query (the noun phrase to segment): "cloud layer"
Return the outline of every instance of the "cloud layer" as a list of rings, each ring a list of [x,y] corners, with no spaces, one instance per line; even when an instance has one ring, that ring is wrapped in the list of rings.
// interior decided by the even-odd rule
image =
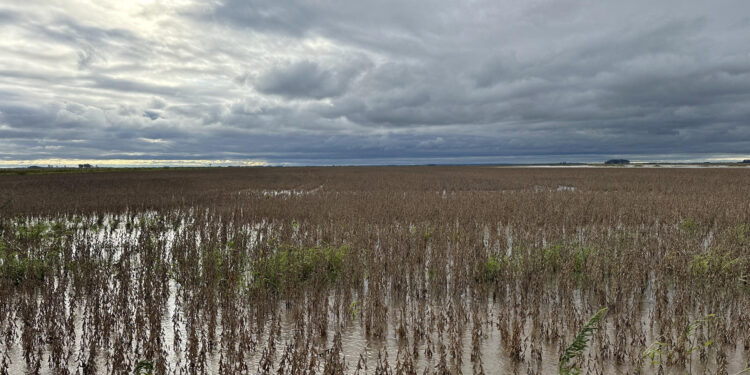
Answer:
[[[645,159],[750,158],[750,3],[744,0],[692,1],[497,0],[449,1],[445,0],[381,1],[232,0],[205,2],[186,0],[96,1],[31,1],[0,4],[0,160],[56,159],[260,160],[272,163],[315,164],[580,161],[623,156]]]

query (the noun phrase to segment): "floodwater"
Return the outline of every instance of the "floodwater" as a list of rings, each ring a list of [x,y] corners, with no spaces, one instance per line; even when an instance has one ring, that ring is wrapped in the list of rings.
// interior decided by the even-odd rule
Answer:
[[[483,297],[460,295],[454,298],[434,299],[427,295],[416,298],[408,296],[402,301],[387,296],[388,303],[383,307],[386,325],[382,336],[377,337],[367,332],[361,308],[367,289],[367,281],[361,290],[351,290],[351,303],[343,308],[335,303],[337,291],[331,291],[328,297],[327,330],[326,335],[310,334],[309,326],[316,325],[315,318],[303,312],[315,308],[307,298],[290,301],[279,301],[276,308],[260,319],[253,319],[252,305],[244,308],[248,322],[258,321],[260,326],[251,327],[255,331],[249,351],[244,356],[249,373],[261,372],[262,363],[270,361],[275,373],[285,357],[285,351],[298,346],[300,334],[311,344],[309,350],[320,359],[333,347],[336,335],[340,334],[342,357],[348,373],[374,374],[380,365],[395,368],[406,361],[412,363],[416,374],[438,372],[443,365],[450,373],[523,374],[557,374],[560,348],[553,340],[538,340],[536,345],[531,338],[543,323],[523,314],[529,307],[512,305],[513,298],[496,300],[490,295]],[[187,335],[184,320],[180,319],[179,286],[171,280],[167,305],[162,317],[162,349],[166,354],[168,373],[185,373],[188,365],[186,340],[175,340]],[[113,238],[131,242],[138,240],[138,229],[128,233],[124,228],[124,217],[105,217],[101,232],[88,232],[92,241],[114,250],[113,257],[119,257],[118,247],[110,243]],[[75,340],[67,350],[68,370],[72,373],[84,373],[80,355],[83,351],[81,337],[87,334],[80,316],[85,316],[83,305],[74,309]],[[642,327],[647,344],[657,341],[658,327],[649,326],[654,312],[654,291],[650,287],[643,291],[641,303],[631,303],[638,308],[641,319],[633,324]],[[4,342],[2,356],[9,363],[8,374],[20,374],[32,372],[26,365],[21,344],[17,340],[12,343]],[[507,319],[524,321],[521,336],[521,358],[513,360],[508,354],[507,342],[510,338],[499,329]],[[605,360],[598,364],[590,360],[583,367],[583,373],[632,374],[634,364]],[[727,353],[728,374],[736,374],[743,370],[748,360],[739,344],[733,352]],[[207,373],[219,373],[225,343],[218,342],[207,354]],[[697,350],[693,355],[691,373],[715,372],[714,360],[700,361]],[[112,373],[112,348],[101,350],[97,361],[101,373]],[[165,229],[161,234],[169,247],[175,237],[185,230],[184,220],[178,227]],[[606,320],[598,337],[614,341],[618,333],[613,325]],[[549,306],[533,306],[540,311],[537,317],[550,317],[562,313]],[[53,374],[46,364],[51,353],[43,353],[41,374]],[[588,358],[598,358],[596,352],[604,349],[595,345],[586,351]],[[665,368],[665,374],[684,374],[683,368]],[[574,305],[576,309],[584,308],[579,290]],[[574,187],[560,185],[556,191],[573,191]],[[264,223],[242,229],[253,233]],[[572,337],[577,327],[566,327],[565,331]],[[416,326],[427,327],[420,335],[415,334]],[[645,373],[655,373],[656,369],[646,364]],[[13,325],[20,328],[24,324],[18,316]],[[222,337],[222,327],[219,323],[215,337]],[[137,354],[129,353],[129,360],[137,363]],[[149,218],[156,216],[154,211],[143,216]],[[318,360],[318,371],[322,371],[322,360]]]
[[[439,334],[434,331],[415,345],[413,337],[399,338],[397,330],[396,307],[389,309],[388,324],[383,337],[375,338],[369,337],[356,317],[342,324],[333,313],[329,314],[329,329],[341,333],[342,358],[346,364],[348,373],[354,373],[359,365],[361,374],[374,374],[379,363],[386,363],[392,368],[403,358],[405,350],[409,352],[417,374],[428,373],[439,370],[441,345],[445,353],[447,369],[452,373],[521,374],[557,374],[558,348],[547,342],[533,354],[527,344],[522,361],[510,359],[504,348],[502,335],[494,327],[500,317],[498,313],[504,306],[489,302],[479,333],[479,356],[473,356],[473,331],[470,317],[459,330],[447,330]],[[262,360],[270,354],[276,372],[286,346],[294,346],[294,338],[298,323],[280,302],[278,320],[270,316],[254,344],[255,350],[246,354],[246,363],[251,373],[259,373]],[[183,340],[179,352],[171,346],[176,331],[185,336],[185,324],[174,324],[175,304],[172,296],[162,322],[164,330],[163,342],[167,355],[169,373],[183,373],[188,361],[185,357],[186,345]],[[5,355],[10,359],[9,374],[33,373],[26,367],[20,345],[13,345]],[[634,370],[631,364],[616,364],[611,361],[596,368],[600,374],[630,374]],[[734,352],[729,354],[727,369],[730,375],[739,373],[745,368],[742,350],[738,347]],[[315,338],[312,350],[321,356],[333,346],[334,332],[325,336]],[[208,354],[206,373],[219,373],[222,350],[218,347]],[[101,373],[110,373],[112,351],[105,351],[99,356],[98,365]],[[77,360],[79,351],[74,348],[68,362],[68,368],[71,373],[80,373],[83,367]],[[697,374],[716,370],[712,365],[705,366],[700,363],[697,353],[693,356],[695,364],[691,373]],[[279,334],[271,347],[268,343],[269,333],[276,324]],[[429,306],[424,314],[438,314],[447,306]],[[76,324],[76,345],[80,345],[80,338],[83,333],[82,325],[79,320]],[[684,368],[666,368],[666,374],[685,374]],[[605,324],[606,334],[613,338],[617,335],[613,327]],[[527,340],[533,324],[530,320],[525,326],[524,336]],[[644,321],[639,323],[646,327],[649,312],[647,307],[643,312]],[[43,365],[38,373],[49,374],[55,373]],[[647,366],[643,373],[649,373],[657,371]],[[221,325],[216,335],[221,338]]]

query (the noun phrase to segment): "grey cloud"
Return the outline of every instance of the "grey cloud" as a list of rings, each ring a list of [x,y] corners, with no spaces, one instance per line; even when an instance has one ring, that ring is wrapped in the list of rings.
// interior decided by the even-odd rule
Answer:
[[[27,8],[0,6],[0,25],[10,36],[0,48],[0,117],[1,159],[12,154],[101,157],[136,155],[166,158],[262,158],[281,163],[346,163],[471,160],[475,161],[593,159],[612,154],[645,157],[726,154],[746,155],[750,149],[750,48],[747,44],[749,2],[736,0],[721,0],[712,3],[680,0],[618,2],[578,0],[521,2],[508,0],[482,0],[470,3],[433,0],[367,2],[338,0],[327,2],[252,0],[227,0],[217,3],[196,2],[177,9],[147,8],[128,14],[85,14],[86,5],[71,1],[68,13],[40,4]],[[21,40],[25,49],[8,41]]]
[[[163,109],[167,106],[167,102],[160,98],[156,97],[155,97],[150,100],[150,101],[148,105],[150,108],[155,109]]]
[[[223,20],[227,20],[243,27],[257,28],[264,31],[273,32],[297,36],[304,34],[313,25],[310,15],[312,8],[301,2],[291,6],[285,3],[268,0],[255,0],[244,2],[230,0],[217,7],[211,16]]]
[[[336,66],[326,67],[316,62],[304,60],[271,69],[258,78],[255,86],[261,93],[277,95],[289,98],[308,98],[319,99],[339,96],[345,93],[353,79],[370,65],[363,61],[349,62]]]
[[[0,9],[0,26],[8,24],[12,22],[17,22],[20,18],[18,13],[13,11],[5,10]]]
[[[147,117],[152,120],[155,120],[161,117],[160,113],[157,111],[151,110],[148,110],[144,111],[144,116]]]
[[[85,69],[89,67],[98,59],[102,59],[98,54],[95,49],[95,48],[89,45],[84,45],[78,52],[78,69],[81,70]]]
[[[128,42],[135,42],[138,38],[135,34],[125,29],[115,28],[88,26],[72,18],[63,14],[56,13],[49,16],[53,18],[53,22],[48,22],[27,20],[29,29],[42,34],[54,41],[65,43],[73,43],[84,41],[97,45],[105,45],[111,41]]]
[[[153,84],[130,79],[115,78],[110,76],[95,74],[93,75],[85,76],[85,79],[90,81],[93,87],[123,92],[131,92],[147,94],[153,94],[169,96],[179,95],[181,90],[179,87],[166,86]]]

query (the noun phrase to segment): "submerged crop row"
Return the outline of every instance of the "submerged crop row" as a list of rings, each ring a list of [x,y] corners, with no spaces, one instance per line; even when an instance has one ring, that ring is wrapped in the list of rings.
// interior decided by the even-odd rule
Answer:
[[[378,374],[467,373],[740,373],[750,366],[750,211],[746,197],[750,189],[750,175],[741,170],[640,170],[526,169],[414,167],[402,168],[217,169],[118,174],[3,176],[0,182],[0,373],[143,373],[374,373]],[[271,195],[269,191],[305,192]]]

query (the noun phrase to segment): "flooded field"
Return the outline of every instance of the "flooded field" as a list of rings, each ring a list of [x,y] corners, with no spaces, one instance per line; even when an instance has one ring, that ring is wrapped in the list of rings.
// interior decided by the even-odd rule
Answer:
[[[355,374],[546,374],[569,373],[604,374],[750,374],[750,174],[740,169],[539,169],[460,167],[405,167],[401,168],[246,168],[0,177],[0,374],[194,373]]]

